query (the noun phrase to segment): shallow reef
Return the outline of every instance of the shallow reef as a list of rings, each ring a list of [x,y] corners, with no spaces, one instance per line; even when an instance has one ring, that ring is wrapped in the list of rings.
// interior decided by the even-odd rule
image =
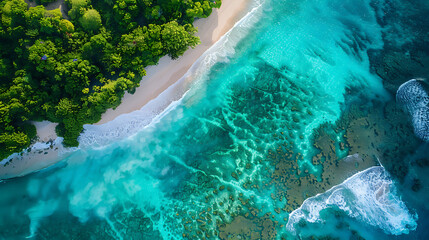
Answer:
[[[339,186],[347,179],[370,167],[382,165],[390,175],[383,175],[388,183],[400,182],[399,191],[409,190],[417,194],[422,194],[426,181],[417,172],[427,169],[427,161],[424,156],[427,146],[417,158],[408,160],[423,143],[414,135],[412,124],[406,113],[395,101],[394,95],[401,84],[417,74],[426,75],[425,58],[429,59],[420,40],[428,32],[416,30],[420,35],[409,42],[396,42],[402,29],[396,28],[384,31],[376,25],[389,26],[398,19],[404,24],[415,15],[397,15],[403,11],[401,1],[359,1],[330,2],[328,1],[293,3],[286,12],[267,7],[266,18],[248,37],[237,45],[234,55],[212,67],[209,73],[169,112],[164,114],[162,119],[130,138],[116,142],[107,148],[78,151],[68,159],[68,165],[54,171],[47,171],[15,180],[17,196],[28,196],[21,199],[1,199],[3,204],[18,202],[9,214],[15,221],[10,221],[0,232],[0,236],[28,236],[29,229],[36,239],[68,238],[123,239],[292,239],[296,237],[286,227],[291,214],[302,206],[305,200]],[[317,222],[299,221],[293,225],[304,239],[311,239],[312,234],[317,233],[320,239],[361,239],[371,235],[383,240],[413,229],[406,226],[393,232],[368,225],[337,207],[330,207],[318,213],[324,221]],[[389,194],[390,185],[385,187],[380,201]],[[15,185],[4,185],[2,190],[11,190]],[[273,0],[280,10],[284,2]],[[315,15],[322,24],[314,26]],[[386,11],[373,11],[380,8]]]

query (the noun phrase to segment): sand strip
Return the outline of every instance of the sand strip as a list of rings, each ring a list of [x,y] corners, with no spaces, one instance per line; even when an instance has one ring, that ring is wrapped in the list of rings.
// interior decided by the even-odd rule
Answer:
[[[151,66],[146,69],[147,75],[142,80],[139,87],[134,94],[126,93],[122,100],[122,102],[115,110],[111,109],[107,110],[102,116],[102,118],[96,125],[103,124],[112,120],[122,114],[128,113],[140,109],[151,100],[158,96],[170,86],[179,80],[189,69],[195,61],[227,32],[246,14],[249,6],[249,0],[223,0],[220,9],[214,9],[211,15],[207,18],[203,19],[199,19],[194,22],[194,26],[198,27],[198,35],[201,40],[201,44],[194,49],[190,49],[182,56],[178,60],[173,60],[167,56],[160,59],[159,63],[155,66]]]
[[[214,9],[212,14],[208,18],[195,20],[194,24],[199,30],[198,35],[201,40],[201,44],[194,49],[190,49],[182,56],[178,60],[173,60],[168,57],[161,58],[158,65],[146,68],[147,74],[140,83],[140,86],[133,95],[126,93],[121,103],[115,110],[110,109],[103,115],[101,121],[97,125],[103,124],[108,122],[123,114],[129,113],[140,109],[150,101],[154,99],[179,80],[190,68],[197,59],[235,25],[248,11],[250,6],[250,0],[223,0],[222,5],[220,9]],[[61,138],[56,138],[55,129],[56,124],[46,121],[41,122],[35,122],[39,141],[30,147],[31,151],[28,149],[20,153],[14,154],[0,162],[0,179],[4,179],[22,176],[43,169],[47,168],[63,159],[67,157],[71,152],[64,153],[64,149],[61,143]],[[181,92],[188,87],[185,80],[182,86],[175,86],[175,90]]]

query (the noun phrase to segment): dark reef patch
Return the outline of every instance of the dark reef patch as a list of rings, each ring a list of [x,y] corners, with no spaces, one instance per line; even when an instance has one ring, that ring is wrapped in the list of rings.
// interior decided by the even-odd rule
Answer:
[[[89,239],[112,239],[121,234],[126,239],[159,239],[171,237],[166,234],[182,239],[273,239],[277,238],[294,239],[286,233],[286,225],[291,212],[300,207],[305,199],[326,191],[358,172],[380,163],[400,182],[407,183],[412,193],[421,194],[428,181],[412,174],[415,168],[427,170],[429,162],[424,156],[408,161],[408,156],[413,155],[421,141],[414,136],[412,126],[405,113],[395,102],[393,96],[400,84],[417,75],[429,75],[429,51],[423,43],[428,40],[427,33],[418,27],[429,28],[409,21],[413,16],[399,14],[395,0],[385,6],[386,16],[379,20],[384,26],[393,25],[391,21],[398,21],[405,26],[410,23],[417,36],[399,46],[392,36],[397,36],[400,29],[393,29],[384,35],[385,49],[370,52],[371,70],[383,79],[384,86],[392,95],[392,99],[374,100],[366,87],[360,86],[346,89],[339,119],[335,122],[326,122],[311,131],[305,131],[306,126],[321,121],[313,121],[317,117],[334,115],[336,120],[339,114],[325,105],[333,102],[330,95],[320,90],[322,85],[309,74],[296,72],[290,65],[276,66],[261,58],[258,51],[248,55],[259,61],[243,70],[237,67],[233,73],[223,71],[225,63],[220,63],[213,68],[211,75],[223,81],[208,81],[201,98],[188,101],[189,105],[177,107],[178,111],[172,111],[165,121],[155,128],[150,143],[136,137],[133,143],[138,149],[124,148],[109,155],[99,154],[106,159],[106,169],[117,171],[131,159],[151,165],[134,171],[124,171],[123,178],[135,181],[148,176],[156,180],[147,184],[159,184],[162,197],[156,198],[154,206],[141,200],[152,196],[139,195],[121,199],[116,199],[121,193],[114,197],[116,207],[105,219],[92,216],[88,222],[82,223],[68,211],[58,212],[40,221],[36,239],[70,238]],[[310,232],[328,226],[338,232],[338,236],[324,236],[319,239],[339,239],[345,235],[352,239],[362,239],[357,229],[347,223],[349,217],[343,212],[330,209],[326,216],[327,223],[318,225],[304,222],[298,223],[301,228]],[[129,182],[120,179],[107,183],[103,177],[96,175],[84,184],[102,183],[110,184],[106,189],[122,190],[123,186]],[[28,233],[29,222],[16,227],[12,224],[2,231],[10,235],[22,235]],[[312,57],[323,58],[323,54],[314,52]],[[355,42],[354,49],[360,49],[362,42]],[[226,76],[231,74],[237,75],[234,81]],[[97,161],[95,156],[87,162]],[[145,185],[146,181],[135,184]],[[230,64],[238,64],[231,60]]]
[[[382,7],[384,15],[378,19],[385,29],[383,33],[383,39],[385,46],[383,49],[369,52],[371,66],[371,70],[383,80],[383,85],[394,98],[399,86],[411,79],[416,78],[429,78],[429,18],[427,18],[429,7],[427,1],[419,0],[414,1],[386,1]],[[383,113],[386,124],[381,131],[385,131],[385,138],[382,142],[383,145],[375,149],[369,149],[371,153],[377,152],[383,156],[379,159],[387,169],[391,173],[402,181],[405,176],[408,172],[409,163],[405,160],[407,156],[413,153],[420,146],[421,141],[416,138],[412,130],[412,122],[405,112],[393,100],[384,107]],[[369,115],[372,122],[377,121],[377,118],[374,112]],[[377,112],[381,109],[375,109]]]
[[[422,0],[417,0],[413,1],[385,1],[383,6],[378,6],[383,13],[383,16],[379,16],[378,20],[384,28],[383,35],[384,49],[373,51],[369,51],[371,70],[376,74],[382,78],[384,87],[394,96],[399,86],[410,79],[417,78],[424,78],[429,77],[429,22],[428,13],[429,7],[426,1]]]

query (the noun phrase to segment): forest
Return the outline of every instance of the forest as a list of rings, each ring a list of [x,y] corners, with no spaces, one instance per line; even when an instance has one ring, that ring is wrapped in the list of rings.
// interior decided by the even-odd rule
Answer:
[[[105,111],[118,106],[125,92],[133,93],[138,86],[140,81],[145,74],[145,67],[156,64],[161,57],[167,55],[174,59],[179,57],[190,47],[195,47],[199,42],[199,38],[194,34],[198,31],[193,25],[194,19],[208,17],[214,8],[220,7],[221,0],[65,0],[66,8],[63,14],[60,9],[46,10],[45,6],[53,0],[37,0],[34,8],[23,0],[1,0],[0,6],[0,160],[15,152],[19,152],[28,147],[36,137],[36,127],[30,122],[46,120],[58,123],[56,133],[64,138],[63,145],[70,147],[79,145],[77,139],[83,129],[83,125],[98,122]]]

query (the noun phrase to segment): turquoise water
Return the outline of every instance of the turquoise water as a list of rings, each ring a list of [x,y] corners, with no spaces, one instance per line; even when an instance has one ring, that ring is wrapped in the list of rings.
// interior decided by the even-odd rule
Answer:
[[[323,124],[336,122],[345,110],[348,102],[360,98],[370,101],[386,102],[392,99],[384,89],[380,78],[371,73],[368,50],[383,49],[382,28],[376,19],[377,7],[384,1],[356,0],[337,0],[291,1],[268,0],[254,4],[255,10],[228,35],[230,42],[216,45],[212,54],[226,56],[206,65],[200,64],[199,74],[190,90],[149,125],[140,128],[136,134],[97,148],[84,146],[55,167],[35,174],[1,183],[0,212],[0,238],[15,239],[26,237],[45,239],[78,238],[113,239],[232,239],[240,235],[248,239],[327,235],[344,238],[360,235],[368,239],[388,239],[415,231],[418,215],[402,201],[394,182],[382,166],[356,173],[362,169],[349,168],[348,176],[358,173],[342,184],[315,198],[309,198],[300,209],[303,200],[315,193],[322,193],[333,187],[333,183],[326,183],[327,165],[347,156],[347,149],[334,151],[335,158],[313,162],[313,157],[320,152],[314,145],[314,131]],[[315,189],[307,182],[326,184],[326,189]],[[328,175],[333,179],[345,172],[344,171]],[[340,133],[336,133],[337,143],[344,140]],[[346,178],[337,177],[337,184],[344,182]]]

